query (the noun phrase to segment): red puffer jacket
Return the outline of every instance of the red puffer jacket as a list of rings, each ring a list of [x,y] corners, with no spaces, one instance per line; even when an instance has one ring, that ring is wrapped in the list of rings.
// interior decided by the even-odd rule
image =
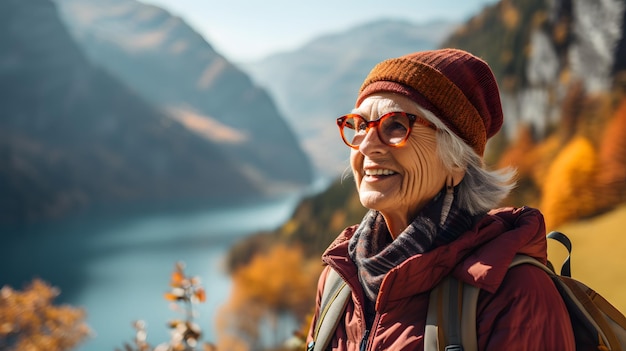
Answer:
[[[319,306],[325,278],[330,268],[336,270],[352,289],[352,297],[330,344],[334,350],[423,350],[423,340],[430,290],[445,276],[451,274],[460,280],[481,288],[477,309],[477,333],[479,350],[521,350],[562,351],[575,350],[574,337],[566,308],[550,278],[538,268],[528,265],[523,265],[507,269],[517,253],[528,255],[546,263],[547,249],[543,217],[538,210],[525,207],[516,209],[509,208],[491,211],[476,226],[449,244],[410,258],[390,271],[384,278],[376,303],[376,316],[371,330],[366,330],[364,314],[364,293],[358,279],[356,267],[348,255],[348,242],[358,226],[347,227],[326,251],[321,259],[328,265],[321,275],[318,286],[317,309],[307,341],[311,341],[313,329],[319,312]]]

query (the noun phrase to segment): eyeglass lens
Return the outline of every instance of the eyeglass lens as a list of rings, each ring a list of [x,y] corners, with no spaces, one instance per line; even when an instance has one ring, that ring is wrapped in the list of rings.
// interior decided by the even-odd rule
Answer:
[[[364,139],[368,131],[372,127],[376,127],[378,135],[381,141],[388,145],[397,145],[405,141],[410,131],[410,126],[411,122],[408,116],[403,113],[389,113],[374,121],[369,122],[359,115],[348,115],[345,120],[342,126],[342,130],[345,141],[354,146],[358,146]]]

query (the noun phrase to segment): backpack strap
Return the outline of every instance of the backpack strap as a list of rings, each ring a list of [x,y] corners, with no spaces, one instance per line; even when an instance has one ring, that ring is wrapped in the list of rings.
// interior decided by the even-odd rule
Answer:
[[[425,351],[478,351],[478,345],[476,331],[477,305],[480,289],[470,284],[462,283],[452,276],[448,276],[431,291],[425,333]],[[531,257],[517,254],[508,269],[521,264],[529,263],[539,267],[553,275],[555,274],[547,267]]]
[[[477,351],[476,320],[476,306],[480,289],[474,286],[462,283],[453,277],[448,276],[431,291],[430,295],[424,339],[424,351]]]
[[[325,282],[320,304],[320,311],[314,331],[314,340],[307,345],[307,351],[321,351],[326,349],[340,321],[340,317],[347,305],[351,293],[350,289],[337,272],[330,268],[325,280]]]
[[[567,249],[568,253],[567,257],[564,261],[562,265],[560,275],[567,277],[571,277],[571,269],[570,258],[572,251],[572,245],[570,240],[565,234],[555,231],[551,231],[546,237],[557,241],[563,245]]]

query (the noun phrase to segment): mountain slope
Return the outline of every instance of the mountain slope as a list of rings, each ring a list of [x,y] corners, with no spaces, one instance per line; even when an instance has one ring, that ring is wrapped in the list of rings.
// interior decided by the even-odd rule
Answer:
[[[55,0],[72,35],[92,61],[106,69],[172,118],[181,122],[186,128],[216,143],[223,154],[236,161],[258,185],[269,191],[279,191],[309,184],[313,178],[310,163],[293,133],[277,110],[266,91],[253,85],[249,77],[219,54],[196,32],[183,21],[160,8],[133,0]]]
[[[598,2],[586,1],[506,0],[489,7],[459,28],[442,45],[468,50],[485,59],[493,69],[500,85],[506,118],[505,131],[511,139],[520,125],[532,125],[535,137],[543,139],[561,119],[560,107],[572,85],[581,83],[584,90],[591,94],[610,90],[617,72],[624,67],[624,40],[626,9],[626,0],[613,0]]]
[[[175,121],[153,108],[126,86],[89,62],[75,44],[60,21],[55,5],[47,0],[8,0],[0,2],[0,141],[0,221],[18,222],[28,220],[59,217],[89,209],[174,204],[185,201],[215,202],[232,197],[260,196],[261,192],[233,161],[223,155],[215,144],[190,132]]]
[[[417,24],[396,20],[382,20],[355,27],[344,32],[323,36],[308,43],[295,51],[273,55],[258,62],[249,63],[244,67],[253,77],[255,81],[269,89],[297,135],[303,142],[304,148],[312,156],[316,169],[327,176],[336,177],[347,167],[348,150],[341,141],[335,123],[336,118],[352,109],[359,87],[370,69],[381,60],[417,51],[436,48],[445,37],[455,28],[455,23],[441,22]]]

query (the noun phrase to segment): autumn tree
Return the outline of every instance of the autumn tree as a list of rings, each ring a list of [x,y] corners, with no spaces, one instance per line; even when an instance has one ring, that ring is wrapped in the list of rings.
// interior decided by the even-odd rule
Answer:
[[[536,163],[536,158],[530,156],[537,146],[534,140],[530,126],[522,125],[517,131],[516,136],[503,152],[497,164],[497,168],[513,167],[517,170],[516,188],[510,193],[508,198],[503,202],[509,205],[513,206],[530,203],[538,197],[537,190],[532,178],[532,168]]]
[[[601,207],[604,209],[612,207],[626,200],[626,99],[623,99],[613,117],[608,124],[600,141],[599,160],[599,165],[596,183],[597,191],[599,196],[603,202]]]
[[[84,321],[86,314],[84,310],[67,305],[54,305],[54,299],[60,294],[60,290],[39,279],[35,279],[22,291],[15,290],[9,286],[5,286],[0,289],[0,349],[10,351],[54,351],[71,350],[91,334],[90,329]]]
[[[594,214],[597,209],[597,199],[594,194],[594,182],[597,163],[595,150],[589,140],[580,136],[574,138],[564,147],[550,166],[548,170],[547,178],[543,184],[542,193],[541,208],[545,216],[546,226],[549,230],[570,220],[582,218]]]
[[[231,298],[218,314],[217,326],[219,331],[218,349],[231,350],[259,350],[263,348],[276,348],[290,335],[281,335],[285,328],[281,328],[281,322],[292,319],[300,324],[312,310],[315,299],[317,279],[322,267],[318,260],[312,261],[305,260],[301,247],[278,244],[266,252],[257,255],[246,265],[234,271]],[[269,325],[271,330],[263,330],[263,325]]]

